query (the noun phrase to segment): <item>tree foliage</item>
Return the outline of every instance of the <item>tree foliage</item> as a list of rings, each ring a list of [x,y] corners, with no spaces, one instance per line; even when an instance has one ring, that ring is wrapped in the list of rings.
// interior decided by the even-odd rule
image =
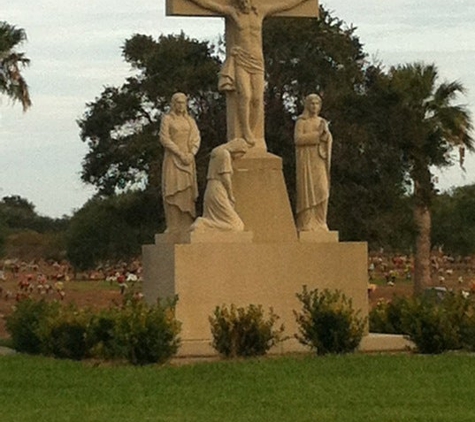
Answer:
[[[345,240],[367,240],[372,247],[387,246],[406,247],[410,237],[410,223],[407,218],[405,195],[404,170],[396,145],[387,138],[388,123],[384,115],[380,113],[380,103],[384,102],[386,93],[380,86],[384,77],[384,72],[380,67],[370,64],[354,27],[350,27],[321,7],[321,19],[276,19],[267,21],[264,30],[264,44],[268,86],[266,94],[266,133],[270,150],[283,157],[285,177],[291,201],[295,202],[295,148],[293,140],[294,119],[301,109],[304,97],[314,91],[323,97],[322,115],[329,121],[334,140],[332,156],[332,173],[329,215],[329,225],[339,230],[341,238]],[[394,222],[394,209],[401,210],[400,217]],[[394,231],[395,226],[402,229]]]
[[[67,227],[69,218],[65,217],[59,219],[55,219],[39,215],[35,210],[35,205],[23,197],[16,195],[4,196],[0,202],[0,219],[4,225],[10,232],[14,231],[31,230],[40,233],[64,231]]]
[[[183,34],[177,35],[161,36],[156,42],[152,37],[136,34],[126,41],[123,48],[123,57],[137,73],[127,79],[121,87],[107,87],[95,101],[88,104],[86,111],[79,122],[81,138],[88,146],[89,150],[83,161],[82,180],[95,186],[100,194],[109,195],[124,191],[128,188],[147,188],[153,191],[157,198],[160,196],[160,175],[162,152],[158,140],[158,134],[161,116],[167,109],[171,96],[178,91],[186,93],[190,99],[191,111],[197,118],[206,150],[225,137],[223,101],[216,92],[217,78],[220,62],[213,54],[213,49],[208,43],[190,39]],[[204,150],[198,159],[204,155]]]
[[[57,219],[39,215],[36,211],[33,203],[18,195],[4,196],[0,202],[0,255],[18,258],[28,261],[34,259],[42,258],[59,260],[63,258],[65,249],[64,240],[64,235],[69,223],[69,218],[65,217]]]
[[[458,187],[449,192],[439,195],[434,199],[433,206],[432,241],[433,246],[439,246],[443,248],[444,252],[455,255],[466,256],[475,254],[475,184]]]
[[[21,29],[2,21],[0,24],[0,93],[5,95],[10,98],[13,102],[18,101],[22,104],[24,112],[31,106],[31,102],[27,83],[21,73],[22,69],[29,65],[30,61],[23,53],[17,51],[17,48],[27,39],[25,30]]]
[[[392,123],[388,136],[393,137],[393,142],[399,149],[407,175],[413,182],[414,214],[414,221],[416,228],[416,246],[414,278],[414,294],[420,294],[430,283],[431,217],[431,205],[435,192],[431,167],[442,167],[453,165],[456,161],[453,151],[457,148],[474,149],[474,142],[471,136],[472,125],[471,116],[465,106],[453,104],[459,95],[464,93],[464,87],[458,82],[439,82],[438,70],[435,65],[426,65],[421,62],[394,67],[388,72],[386,89],[390,100],[386,104],[389,118]]]
[[[322,115],[328,120],[334,137],[329,222],[330,228],[339,229],[341,240],[367,240],[372,248],[411,249],[417,233],[411,210],[418,201],[426,203],[433,193],[430,166],[450,165],[453,161],[453,148],[464,145],[471,149],[470,120],[465,108],[451,104],[457,93],[464,91],[459,83],[446,83],[436,86],[437,68],[418,64],[395,67],[387,71],[380,65],[369,61],[355,29],[321,7],[321,19],[267,19],[264,24],[263,33],[267,87],[265,94],[266,140],[269,150],[283,158],[284,173],[291,202],[295,202],[295,148],[293,140],[294,123],[306,95],[315,92],[323,97]],[[123,56],[136,72],[119,87],[107,87],[95,101],[90,103],[79,123],[82,140],[87,143],[89,150],[83,161],[82,180],[97,187],[99,195],[110,196],[136,188],[143,190],[159,205],[162,151],[157,140],[160,120],[174,91],[182,91],[189,96],[191,109],[200,129],[203,142],[197,157],[199,190],[204,191],[209,151],[226,139],[224,96],[217,92],[217,75],[222,64],[220,52],[208,43],[190,39],[183,34],[162,36],[155,40],[148,36],[136,34],[126,41],[123,48]],[[409,196],[415,185],[418,191],[414,199]]]
[[[394,100],[390,105],[392,109],[391,114],[396,120],[397,124],[392,126],[392,136],[397,137],[403,158],[407,165],[408,173],[414,184],[417,200],[428,207],[435,192],[431,170],[431,166],[444,167],[453,165],[457,160],[458,154],[454,156],[454,150],[460,148],[474,149],[474,142],[471,136],[472,124],[471,117],[468,110],[464,105],[454,104],[459,95],[466,93],[462,83],[445,81],[439,84],[439,73],[435,64],[411,63],[390,68],[388,75],[389,91]]]
[[[164,223],[158,216],[158,204],[153,196],[146,192],[130,192],[106,198],[95,197],[89,201],[72,217],[67,235],[67,254],[70,261],[78,270],[90,269],[107,261],[117,262],[141,254],[141,245],[145,243],[153,243],[153,235],[163,228]]]

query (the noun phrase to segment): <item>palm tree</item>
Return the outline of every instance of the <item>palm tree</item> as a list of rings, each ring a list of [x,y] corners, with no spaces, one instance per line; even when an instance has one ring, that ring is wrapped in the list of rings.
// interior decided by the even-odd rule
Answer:
[[[25,80],[22,76],[20,70],[28,65],[30,60],[24,56],[24,53],[19,53],[14,49],[26,40],[26,34],[24,30],[11,25],[6,22],[0,22],[0,94],[4,94],[15,102],[18,101],[22,104],[24,112],[31,106],[31,102],[29,94],[28,86]]]
[[[397,98],[398,141],[413,184],[414,212],[414,220],[417,230],[414,275],[414,294],[417,295],[430,285],[431,217],[430,211],[432,198],[435,193],[431,168],[453,165],[457,158],[453,153],[457,148],[462,152],[466,149],[474,151],[474,140],[471,135],[472,125],[471,116],[465,106],[452,104],[458,95],[464,93],[464,87],[458,82],[445,82],[437,85],[438,71],[435,65],[425,65],[421,63],[414,63],[391,68],[389,74],[391,91]],[[459,153],[460,163],[463,167],[463,153]]]

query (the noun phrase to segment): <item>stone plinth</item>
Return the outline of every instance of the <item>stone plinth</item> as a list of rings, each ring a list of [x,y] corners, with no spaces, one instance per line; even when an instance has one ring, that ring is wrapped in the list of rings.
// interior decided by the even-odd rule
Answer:
[[[293,243],[222,243],[159,244],[144,246],[143,251],[144,273],[144,295],[150,303],[159,298],[178,296],[176,318],[182,322],[182,345],[179,355],[214,355],[214,350],[210,347],[211,335],[208,318],[219,304],[246,306],[250,304],[260,304],[267,310],[271,305],[286,327],[286,335],[292,336],[297,330],[293,311],[302,309],[296,297],[304,284],[310,289],[339,289],[352,299],[354,307],[361,310],[362,317],[367,316],[367,248],[365,243]],[[279,352],[302,351],[302,347],[294,339],[279,346]]]
[[[242,232],[226,232],[212,231],[208,232],[195,232],[189,233],[189,241],[185,243],[217,243],[221,244],[234,243],[251,243],[253,239],[253,233],[248,231]]]
[[[371,333],[368,335],[364,336],[358,348],[359,351],[366,352],[385,352],[408,351],[416,349],[414,343],[402,335],[387,334],[377,333]]]
[[[316,242],[323,243],[334,242],[338,242],[339,238],[339,235],[337,231],[326,231],[322,230],[320,231],[302,231],[298,233],[299,241],[302,242],[311,242],[309,243]]]
[[[257,243],[278,242],[290,242],[297,241],[297,233],[282,171],[282,159],[272,154],[264,152],[255,153],[251,149],[244,157],[234,163],[233,187],[236,200],[236,210],[244,223],[245,229],[253,232],[253,242]]]

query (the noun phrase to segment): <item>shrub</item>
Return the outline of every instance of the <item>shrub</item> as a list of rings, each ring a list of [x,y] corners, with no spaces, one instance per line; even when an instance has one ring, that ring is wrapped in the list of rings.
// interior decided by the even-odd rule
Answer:
[[[246,308],[241,307],[237,308],[233,303],[228,309],[224,304],[222,307],[216,307],[213,316],[209,317],[213,339],[212,346],[222,355],[226,357],[241,357],[260,356],[265,355],[270,348],[282,340],[282,334],[284,330],[283,324],[279,329],[274,329],[274,325],[279,318],[274,312],[272,308],[269,309],[269,318],[265,319],[264,312],[261,305],[250,305]]]
[[[6,327],[11,337],[13,348],[20,352],[32,354],[38,354],[42,352],[43,348],[43,341],[41,332],[48,317],[58,314],[59,310],[59,304],[54,302],[50,303],[43,300],[37,301],[27,298],[17,303],[13,313],[6,317]]]
[[[92,357],[104,359],[113,359],[117,356],[122,355],[116,350],[115,342],[114,329],[119,311],[114,309],[107,309],[93,315],[90,321],[86,336],[86,343]]]
[[[35,354],[40,353],[56,357],[78,360],[90,357],[110,359],[124,359],[135,365],[164,362],[176,353],[179,345],[178,334],[181,326],[174,317],[174,302],[149,306],[141,300],[127,297],[121,307],[112,308],[96,313],[89,309],[81,310],[74,306],[61,307],[57,302],[36,301],[29,299],[19,302],[15,310],[7,319],[7,328],[12,338],[12,345],[17,351]]]
[[[475,311],[472,305],[469,311],[468,311],[465,319],[462,325],[461,330],[462,344],[463,348],[471,352],[475,352]]]
[[[406,334],[407,331],[404,327],[404,322],[407,318],[406,315],[408,311],[409,303],[409,299],[402,297],[396,297],[391,301],[379,301],[374,308],[369,311],[369,326],[370,332],[376,333],[399,334]]]
[[[41,326],[39,331],[42,342],[42,353],[59,358],[66,359],[81,360],[89,356],[89,349],[86,343],[86,333],[93,314],[88,310],[82,311],[72,304],[67,307],[61,308],[59,312],[53,315],[49,315]]]
[[[354,351],[361,341],[367,320],[359,317],[359,311],[355,311],[352,306],[352,301],[339,291],[330,291],[326,289],[321,292],[317,290],[309,291],[304,285],[302,293],[298,293],[297,297],[303,306],[302,313],[294,312],[300,333],[295,336],[301,343],[314,349],[318,355],[333,353],[337,354],[346,353]]]
[[[414,342],[419,352],[426,354],[437,354],[449,350],[455,350],[460,349],[464,346],[463,333],[465,326],[468,333],[468,313],[470,309],[470,302],[460,294],[451,293],[447,293],[443,298],[434,294],[428,294],[421,297],[410,300],[407,313],[404,319],[404,326],[410,340]]]
[[[178,337],[180,329],[180,323],[174,318],[174,310],[176,301],[150,306],[141,300],[127,296],[122,307],[114,308],[104,311],[93,319],[87,337],[87,341],[94,356],[111,359],[125,359],[135,365],[141,365],[155,363],[163,363],[169,359],[177,352],[180,341]]]
[[[442,294],[438,291],[432,290],[417,298],[395,298],[392,302],[380,302],[370,311],[370,332],[376,332],[405,334],[413,342],[420,353],[437,354],[449,350],[466,349],[475,351],[475,315],[473,303],[461,294],[450,292]]]

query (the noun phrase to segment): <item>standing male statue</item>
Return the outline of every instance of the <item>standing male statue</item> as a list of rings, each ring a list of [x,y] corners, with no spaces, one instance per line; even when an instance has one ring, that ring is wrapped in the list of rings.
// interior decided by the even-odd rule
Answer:
[[[253,0],[231,0],[231,3],[218,0],[187,0],[190,2],[226,18],[227,57],[220,74],[219,89],[227,93],[235,93],[235,110],[228,110],[228,113],[236,113],[238,126],[235,130],[234,137],[243,137],[250,147],[257,143],[265,148],[264,133],[264,89],[265,85],[264,72],[264,63],[262,41],[262,26],[264,18],[273,15],[290,10],[304,3],[311,2],[317,3],[313,0],[274,0],[270,2],[260,2],[253,5]]]

